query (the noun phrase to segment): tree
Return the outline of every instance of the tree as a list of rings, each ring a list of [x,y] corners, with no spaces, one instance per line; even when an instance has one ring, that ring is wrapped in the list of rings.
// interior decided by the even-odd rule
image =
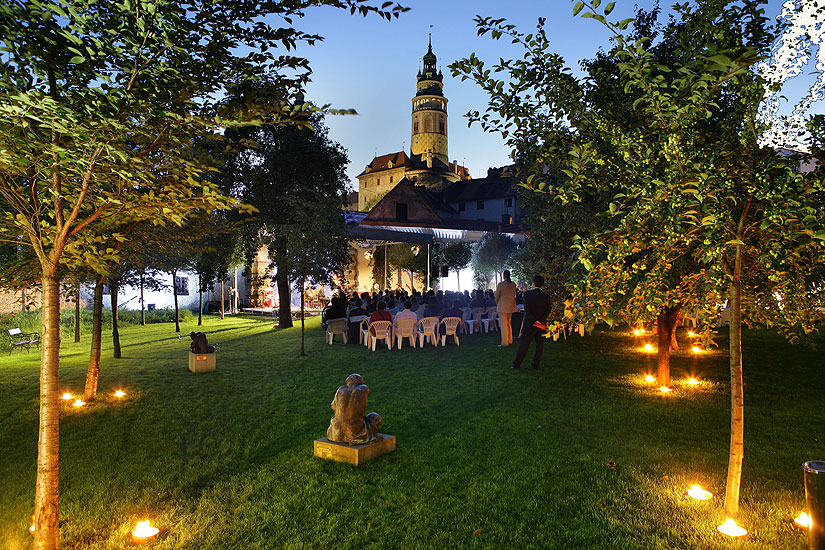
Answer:
[[[725,510],[733,517],[738,509],[744,434],[741,338],[742,320],[788,327],[790,335],[814,329],[811,303],[800,289],[813,266],[822,261],[822,180],[796,173],[794,164],[759,146],[755,114],[764,90],[752,67],[773,37],[757,4],[710,0],[675,6],[672,21],[659,42],[638,25],[626,32],[632,20],[611,23],[612,2],[599,12],[599,0],[575,3],[574,11],[605,24],[614,35],[615,47],[589,69],[598,69],[574,85],[585,101],[550,94],[572,78],[540,29],[535,35],[525,35],[502,20],[478,19],[479,32],[510,37],[528,51],[523,60],[502,61],[489,72],[474,55],[453,65],[454,72],[479,83],[492,96],[486,115],[470,114],[488,129],[501,132],[530,164],[525,185],[564,205],[577,203],[584,197],[610,197],[597,214],[608,223],[574,239],[575,260],[581,267],[580,275],[568,281],[570,314],[613,323],[656,316],[660,327],[659,382],[669,382],[669,373],[662,370],[661,356],[668,353],[671,321],[681,307],[714,316],[716,303],[731,301],[730,355],[732,403],[731,437]],[[505,88],[497,73],[509,75],[514,81]],[[712,337],[709,325],[703,331],[706,343]]]
[[[39,432],[34,544],[38,550],[58,548],[58,444],[59,284],[65,264],[78,263],[89,266],[117,259],[117,252],[98,248],[93,226],[107,218],[151,219],[160,224],[178,222],[196,206],[209,209],[231,206],[204,177],[212,159],[196,156],[191,145],[198,134],[209,140],[224,122],[214,116],[214,100],[226,83],[227,75],[254,78],[282,87],[306,80],[307,60],[276,55],[278,44],[290,48],[301,42],[313,42],[321,38],[290,28],[271,27],[265,16],[281,17],[289,23],[305,7],[324,3],[365,13],[371,10],[389,18],[403,8],[384,11],[356,0],[273,2],[136,2],[88,2],[76,0],[21,1],[0,5],[0,39],[4,50],[0,92],[0,239],[17,244],[20,234],[37,257],[43,296]],[[294,79],[284,76],[283,68],[298,69]]]
[[[510,266],[511,260],[516,253],[517,245],[508,235],[496,233],[489,233],[483,237],[476,245],[472,258],[473,269],[477,272],[497,274]]]
[[[280,299],[279,310],[279,325],[283,328],[291,327],[290,282],[299,283],[302,278],[321,280],[338,269],[343,258],[348,257],[348,242],[343,236],[344,221],[342,207],[345,201],[347,179],[344,171],[348,161],[344,148],[329,139],[322,115],[310,115],[302,120],[303,126],[285,126],[277,124],[273,123],[239,128],[228,133],[237,150],[224,167],[220,179],[238,199],[253,206],[258,212],[244,223],[241,239],[242,247],[249,260],[264,246],[276,270],[276,282]],[[253,83],[245,83],[236,90],[236,96],[230,99],[230,105],[248,94],[260,98]],[[327,231],[326,245],[321,233],[318,242],[313,241],[318,231]],[[314,255],[315,259],[305,258],[305,254]]]
[[[425,276],[427,268],[427,258],[426,251],[422,251],[422,246],[408,243],[395,243],[376,247],[371,259],[373,280],[378,281],[387,281],[387,278],[392,271],[398,271],[400,278],[399,285],[404,286],[404,272],[408,273],[410,293],[414,288],[415,276]],[[385,253],[388,274],[384,272],[385,258]]]
[[[472,257],[472,252],[468,244],[461,242],[459,243],[450,243],[441,245],[437,250],[437,254],[439,259],[439,263],[456,272],[456,278],[459,292],[460,290],[459,272],[470,264]]]

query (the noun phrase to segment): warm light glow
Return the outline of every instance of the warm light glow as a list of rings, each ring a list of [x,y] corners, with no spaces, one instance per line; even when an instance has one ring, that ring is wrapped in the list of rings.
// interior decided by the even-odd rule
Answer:
[[[144,542],[154,537],[159,533],[159,528],[150,526],[150,521],[146,521],[138,522],[136,528],[132,532],[132,538],[134,542]]]
[[[654,349],[652,345],[648,343],[649,344],[645,344],[643,348],[645,352],[650,352],[654,351]]]
[[[81,407],[85,405],[86,403],[80,399],[77,399],[73,404],[74,407]]]
[[[61,399],[65,400],[69,400],[73,399],[73,395],[71,393],[65,392],[61,397]]]
[[[654,382],[657,380],[652,375],[648,375],[645,377],[645,381],[650,382]]]
[[[117,390],[114,394],[115,397],[123,397],[126,395],[124,391],[120,390]]]
[[[31,526],[30,524],[29,530],[30,534],[34,534],[35,530],[35,526],[33,523]]]
[[[688,331],[688,336],[692,338],[696,336],[696,335],[697,334],[692,331]]]
[[[703,350],[697,346],[694,346],[691,348],[692,352],[697,354],[702,352]]]
[[[667,393],[672,391],[672,389],[668,387],[664,386],[660,387],[660,389],[661,393]]]
[[[717,530],[724,534],[734,537],[738,537],[747,534],[747,530],[737,525],[735,521],[731,518],[727,518],[724,524],[717,526]]]
[[[694,386],[699,384],[699,381],[694,378],[690,378],[687,382],[689,384]]]
[[[805,529],[810,529],[812,524],[811,518],[805,513],[801,512],[799,516],[794,519],[794,521],[798,527]]]
[[[712,498],[712,494],[706,490],[702,489],[700,485],[692,485],[691,488],[687,492],[688,495],[695,499],[700,500],[707,500]]]
[[[637,336],[642,335],[646,333],[646,331],[644,328],[640,328],[638,329],[634,329],[633,334]]]

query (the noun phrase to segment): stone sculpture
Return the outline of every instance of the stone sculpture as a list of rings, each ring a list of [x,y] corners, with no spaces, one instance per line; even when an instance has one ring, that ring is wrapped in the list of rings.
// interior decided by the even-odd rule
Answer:
[[[202,332],[195,333],[190,331],[189,335],[192,340],[190,347],[191,352],[197,354],[206,354],[215,352],[214,346],[209,345],[207,339],[206,335]]]
[[[358,374],[351,374],[347,378],[344,386],[340,386],[336,392],[331,407],[334,413],[327,431],[327,437],[329,441],[354,445],[364,444],[379,438],[378,431],[382,419],[378,413],[374,412],[365,415],[368,400],[369,388],[363,382],[362,376]]]

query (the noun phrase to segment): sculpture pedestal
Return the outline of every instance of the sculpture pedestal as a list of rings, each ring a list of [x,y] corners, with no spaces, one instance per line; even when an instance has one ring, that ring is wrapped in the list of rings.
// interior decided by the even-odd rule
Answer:
[[[325,437],[314,441],[314,456],[324,459],[348,463],[357,466],[363,463],[386,453],[394,451],[396,447],[396,438],[394,435],[378,434],[382,439],[373,441],[362,445],[350,445],[342,443],[331,442]]]
[[[196,373],[215,371],[216,369],[216,353],[196,354],[190,351],[189,356],[188,367],[191,372]]]

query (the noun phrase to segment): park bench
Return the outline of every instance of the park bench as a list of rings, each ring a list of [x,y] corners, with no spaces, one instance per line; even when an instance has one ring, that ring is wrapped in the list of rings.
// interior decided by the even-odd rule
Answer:
[[[25,347],[28,353],[32,344],[36,345],[39,350],[40,341],[39,334],[35,333],[23,333],[20,328],[13,328],[7,330],[10,342],[9,353],[10,355],[16,347]]]

